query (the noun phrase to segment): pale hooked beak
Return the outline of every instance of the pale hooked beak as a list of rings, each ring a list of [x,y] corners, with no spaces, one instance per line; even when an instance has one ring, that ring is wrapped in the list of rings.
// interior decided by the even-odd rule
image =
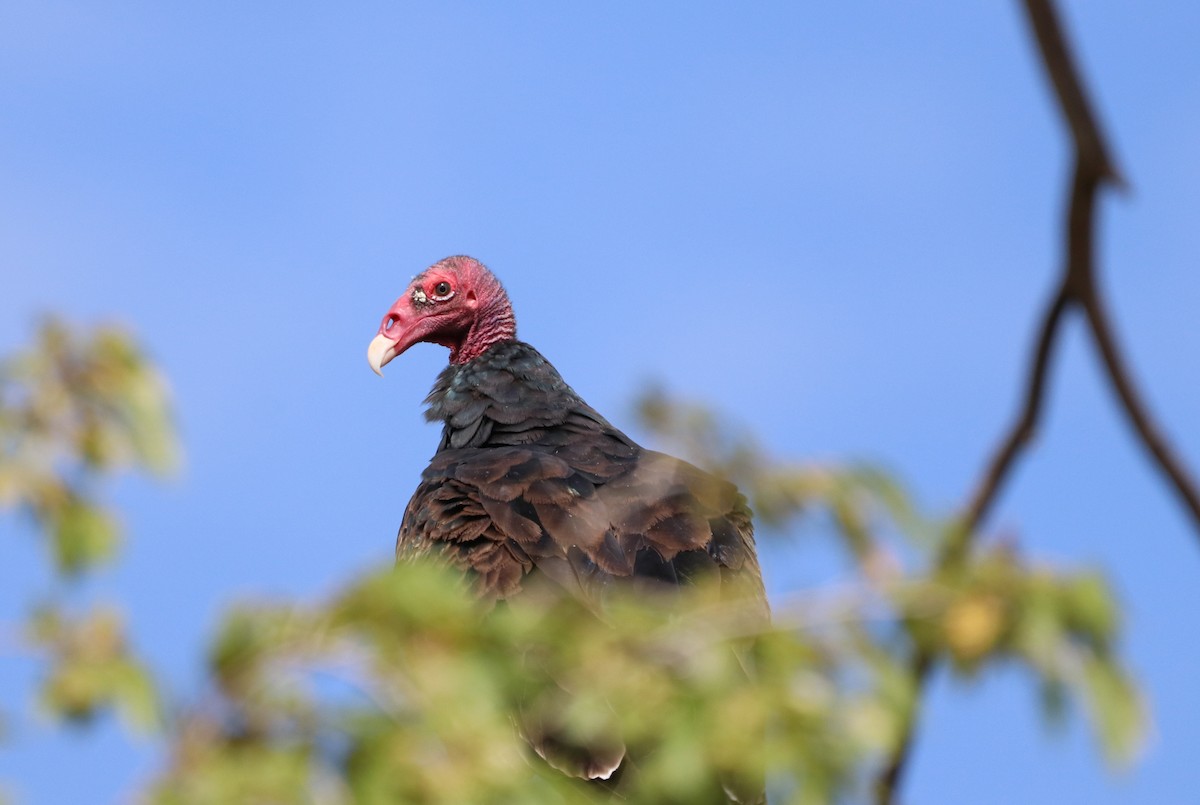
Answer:
[[[381,368],[400,353],[396,342],[381,333],[375,336],[369,345],[367,353],[368,362],[371,368],[377,375],[382,376]]]

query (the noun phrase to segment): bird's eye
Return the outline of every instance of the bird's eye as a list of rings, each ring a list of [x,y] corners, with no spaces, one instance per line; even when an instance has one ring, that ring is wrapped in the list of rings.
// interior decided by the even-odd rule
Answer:
[[[449,298],[451,294],[451,286],[449,282],[445,281],[441,281],[436,284],[433,290],[433,294],[434,298],[443,300]]]

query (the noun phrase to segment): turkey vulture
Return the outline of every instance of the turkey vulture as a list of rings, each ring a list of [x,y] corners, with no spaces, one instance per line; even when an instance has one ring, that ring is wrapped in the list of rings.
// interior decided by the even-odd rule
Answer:
[[[374,372],[418,342],[430,342],[450,348],[449,362],[427,399],[426,419],[443,423],[440,444],[404,514],[396,545],[397,558],[436,553],[467,572],[481,598],[504,600],[536,581],[560,586],[590,605],[599,606],[605,590],[616,584],[684,585],[703,577],[716,579],[729,599],[745,602],[766,620],[766,602],[755,550],[750,510],[735,486],[679,459],[641,447],[583,401],[534,347],[517,339],[513,310],[502,284],[485,266],[468,256],[451,256],[417,275],[388,311],[367,351]],[[556,768],[586,779],[607,778],[621,765],[624,750],[556,746],[553,735],[532,736],[533,747]]]

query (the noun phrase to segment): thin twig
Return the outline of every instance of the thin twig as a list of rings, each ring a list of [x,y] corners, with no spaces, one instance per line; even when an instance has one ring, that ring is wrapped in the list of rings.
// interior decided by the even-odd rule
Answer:
[[[997,448],[982,479],[972,497],[954,540],[948,544],[942,558],[943,565],[960,560],[968,547],[970,538],[986,517],[1019,453],[1032,441],[1041,414],[1046,378],[1048,374],[1059,325],[1072,297],[1064,286],[1058,290],[1044,314],[1037,343],[1031,359],[1024,403],[1017,419],[1006,437]]]
[[[1085,302],[1085,311],[1099,351],[1111,382],[1133,427],[1156,464],[1166,477],[1192,518],[1197,529],[1200,530],[1200,500],[1195,483],[1173,452],[1149,416],[1121,359],[1100,299],[1096,296]]]
[[[1039,337],[1031,362],[1021,413],[996,448],[953,537],[948,540],[938,560],[939,570],[952,570],[966,562],[974,538],[1023,450],[1030,445],[1040,418],[1050,360],[1064,313],[1076,305],[1082,308],[1116,394],[1138,437],[1182,501],[1200,531],[1200,494],[1146,411],[1120,355],[1095,280],[1093,253],[1096,193],[1106,181],[1122,187],[1124,182],[1111,157],[1084,90],[1081,79],[1067,44],[1052,0],[1022,0],[1047,73],[1072,136],[1076,160],[1065,226],[1066,251],[1061,281],[1043,317]],[[875,782],[876,801],[882,805],[892,805],[909,759],[922,697],[937,658],[933,653],[917,648],[910,662],[915,695],[899,741]]]

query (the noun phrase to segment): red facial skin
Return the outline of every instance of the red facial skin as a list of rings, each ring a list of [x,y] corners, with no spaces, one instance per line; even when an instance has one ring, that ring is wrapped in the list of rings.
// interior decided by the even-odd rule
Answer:
[[[402,296],[397,299],[383,319],[372,347],[374,352],[381,337],[393,343],[381,355],[377,367],[372,357],[372,368],[378,369],[416,343],[427,341],[450,348],[450,362],[462,364],[476,357],[493,344],[515,338],[515,321],[507,295],[500,283],[488,269],[471,257],[455,256],[438,262],[414,278]]]

